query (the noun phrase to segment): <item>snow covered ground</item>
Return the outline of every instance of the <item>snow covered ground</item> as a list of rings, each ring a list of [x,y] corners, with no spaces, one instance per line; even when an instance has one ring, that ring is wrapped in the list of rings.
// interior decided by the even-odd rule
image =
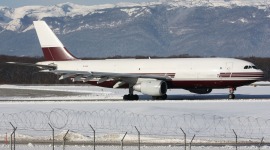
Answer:
[[[64,85],[60,86],[44,86],[22,85],[0,85],[0,100],[41,100],[45,101],[54,100],[102,100],[122,100],[122,96],[128,93],[128,89],[116,89],[104,88],[92,86],[68,86]],[[188,91],[180,89],[173,89],[168,91],[168,100],[214,100],[227,99],[228,89],[215,89],[209,94],[204,95],[194,94]],[[235,94],[237,99],[270,99],[270,95],[269,91],[270,87],[270,82],[258,82],[253,85],[265,85],[263,86],[246,86],[238,88]],[[139,95],[141,100],[148,100],[152,98],[150,96],[142,95],[136,92],[134,93]]]
[[[189,142],[195,133],[194,143],[234,143],[234,138],[233,129],[238,135],[240,143],[251,142],[258,142],[252,146],[241,147],[238,149],[255,149],[263,136],[265,142],[270,142],[270,118],[269,114],[270,98],[270,87],[268,83],[263,83],[264,86],[246,86],[237,89],[236,94],[237,100],[227,100],[228,89],[213,90],[212,94],[204,95],[199,95],[190,93],[184,90],[168,90],[169,100],[163,101],[151,101],[149,96],[140,95],[141,101],[122,101],[122,96],[128,91],[123,89],[111,89],[89,86],[38,86],[16,85],[0,85],[0,141],[4,141],[7,132],[8,138],[12,130],[10,122],[18,127],[16,134],[18,140],[34,143],[38,141],[48,141],[51,137],[51,131],[48,122],[56,129],[56,140],[62,141],[63,136],[67,130],[71,130],[68,136],[68,141],[87,142],[91,142],[93,138],[93,134],[89,124],[93,126],[97,133],[97,142],[105,142],[119,145],[124,133],[128,132],[124,142],[132,143],[136,143],[137,135],[134,125],[140,130],[142,143],[151,144],[159,143],[172,146],[146,146],[141,149],[179,149],[178,144],[183,144],[183,134],[180,129],[181,128],[185,131]],[[19,145],[19,149],[52,149],[47,145],[41,145],[30,144],[26,145]],[[197,150],[206,149],[236,149],[232,146],[207,147],[200,146],[191,148]],[[68,146],[67,149],[91,149],[91,146],[83,146]],[[101,146],[96,149],[120,149],[120,146]],[[6,145],[0,145],[0,150],[7,149]],[[137,147],[126,147],[126,149],[137,149]],[[265,146],[260,149],[269,149],[270,147]],[[59,145],[56,149],[63,149]]]
[[[16,149],[23,150],[50,150],[52,149],[51,145],[50,147],[42,145],[40,145],[36,146],[32,144],[27,144],[29,145],[20,145],[16,147]],[[144,150],[181,150],[183,149],[184,150],[184,147],[174,146],[142,146],[141,149]],[[193,149],[191,150],[233,150],[236,148],[232,146],[217,147],[207,146],[209,147],[200,146],[196,146],[191,148]],[[66,150],[86,150],[93,149],[93,146],[66,146]],[[99,146],[95,148],[98,150],[118,150],[122,148],[119,146]],[[254,150],[259,148],[257,146],[245,147],[247,146],[242,146],[237,148],[239,149],[237,150]],[[139,148],[135,146],[132,147],[124,147],[124,150],[136,150]],[[10,149],[10,147],[5,145],[1,145],[3,146],[0,146],[0,150],[3,150]],[[267,146],[263,146],[259,149],[264,150],[268,150],[270,147]],[[57,146],[56,145],[55,150],[61,150],[64,148],[61,146]]]
[[[142,146],[141,149],[144,150],[181,150],[183,149],[184,150],[184,147],[174,146]],[[16,147],[16,149],[23,150],[51,150],[52,148],[51,146],[49,147],[42,145],[34,146],[36,145],[29,144],[27,145],[20,145]],[[199,146],[192,147],[192,150],[235,150],[235,147],[231,146],[217,147],[207,146],[209,147],[200,146]],[[66,150],[86,150],[93,149],[93,146],[66,146]],[[99,146],[95,148],[98,150],[118,150],[122,148],[119,146]],[[249,147],[243,146],[239,147],[238,146],[238,150],[255,150],[259,148],[256,146],[251,146]],[[134,146],[132,147],[124,147],[124,150],[138,150],[138,147]],[[0,148],[0,150],[3,150],[10,149],[10,147],[3,145]],[[269,150],[270,147],[267,146],[263,146],[259,149],[264,150]],[[57,146],[56,145],[55,150],[61,150],[64,148],[61,146]]]

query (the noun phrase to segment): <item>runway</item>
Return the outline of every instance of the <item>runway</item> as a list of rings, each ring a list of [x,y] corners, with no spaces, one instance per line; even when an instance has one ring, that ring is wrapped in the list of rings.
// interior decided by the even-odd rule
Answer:
[[[75,86],[75,85],[70,86],[66,85],[56,85],[52,86],[40,85],[35,86],[31,85],[0,85],[0,100],[5,101],[95,101],[97,100],[102,101],[106,100],[111,101],[122,101],[122,96],[129,91],[126,89],[114,89],[98,87],[93,86],[79,85]],[[209,94],[202,95],[198,94],[194,94],[182,89],[169,89],[167,93],[168,95],[168,100],[227,100],[228,94],[228,89],[215,89]],[[240,87],[235,91],[236,96],[236,100],[250,100],[263,99],[265,100],[270,99],[270,86],[243,86],[245,87]],[[144,95],[136,92],[134,93],[139,95],[141,101],[152,100],[151,96]]]

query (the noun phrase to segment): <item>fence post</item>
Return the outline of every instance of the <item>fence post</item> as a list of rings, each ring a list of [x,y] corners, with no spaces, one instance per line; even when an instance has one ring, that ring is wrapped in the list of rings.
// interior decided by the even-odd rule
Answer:
[[[52,136],[53,140],[52,144],[53,150],[54,150],[54,143],[55,139],[54,134],[54,128],[50,125],[52,124],[48,123],[52,130]]]
[[[13,150],[13,139],[14,129],[10,136],[10,144],[11,150]]]
[[[12,140],[13,142],[12,138],[14,137],[12,137],[14,133],[14,131],[12,131],[12,133],[10,135],[10,149],[12,150],[12,145],[13,143]]]
[[[95,133],[96,133],[93,127],[89,124],[89,125],[93,131],[94,137],[93,142],[94,150],[95,150],[96,146],[96,141],[95,143],[96,140],[95,135],[96,137]]]
[[[191,150],[192,143],[195,137],[195,133],[192,139],[189,144],[189,149]]]
[[[234,132],[234,128],[233,131],[235,135],[236,141],[236,143],[235,147],[236,145],[236,150],[238,149],[237,144],[238,146],[238,137],[235,131]]]
[[[184,149],[186,150],[186,134],[182,128],[180,128],[184,135],[184,146],[185,148]]]
[[[12,134],[13,136],[13,149],[15,150],[16,140],[15,133],[17,129],[17,127],[14,127],[14,126],[10,121],[10,123],[13,128],[13,131],[11,135],[11,150],[12,150]]]
[[[127,132],[126,132],[121,140],[121,150],[123,150],[123,145],[124,147],[123,143],[124,139],[127,134]]]
[[[8,145],[8,137],[6,132],[5,140],[5,144]]]
[[[65,149],[66,139],[67,141],[66,137],[69,131],[69,129],[64,136],[63,139],[63,150],[65,150]]]
[[[259,145],[259,150],[260,150],[260,148],[263,142],[264,138],[264,136],[261,140],[260,144]]]
[[[138,134],[138,150],[140,150],[140,132],[135,125],[135,129],[137,130]]]

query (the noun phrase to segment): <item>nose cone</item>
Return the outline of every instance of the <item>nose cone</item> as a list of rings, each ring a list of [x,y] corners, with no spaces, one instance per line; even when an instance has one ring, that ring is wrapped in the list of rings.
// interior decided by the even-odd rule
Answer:
[[[260,69],[257,70],[258,80],[260,80],[264,78],[264,72]]]

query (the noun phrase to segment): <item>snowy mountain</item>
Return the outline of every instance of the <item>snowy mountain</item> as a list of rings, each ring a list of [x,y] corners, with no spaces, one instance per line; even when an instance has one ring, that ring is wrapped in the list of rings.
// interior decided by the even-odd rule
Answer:
[[[74,18],[78,16],[82,17],[88,15],[101,14],[106,12],[106,9],[120,8],[121,11],[125,12],[130,16],[138,11],[140,11],[138,7],[142,7],[151,6],[152,3],[145,4],[125,3],[120,3],[115,5],[111,4],[100,5],[88,6],[84,6],[71,3],[62,3],[64,4],[60,4],[53,6],[26,6],[18,8],[14,8],[0,7],[0,15],[1,27],[7,30],[19,32],[25,32],[29,30],[33,29],[32,23],[31,22],[28,26],[27,23],[31,20],[41,20],[48,17],[55,18],[65,17]]]
[[[270,17],[270,1],[264,0],[162,0],[158,2],[144,3],[125,3],[85,6],[69,3],[65,3],[52,6],[27,6],[16,8],[9,8],[4,6],[0,6],[0,54],[15,55],[40,56],[42,55],[36,35],[33,29],[32,21],[39,20],[45,20],[58,35],[68,49],[78,57],[103,57],[119,55],[126,56],[132,56],[139,55],[148,56],[150,55],[165,56],[185,54],[204,56],[224,56],[228,57],[243,56],[270,56]]]

